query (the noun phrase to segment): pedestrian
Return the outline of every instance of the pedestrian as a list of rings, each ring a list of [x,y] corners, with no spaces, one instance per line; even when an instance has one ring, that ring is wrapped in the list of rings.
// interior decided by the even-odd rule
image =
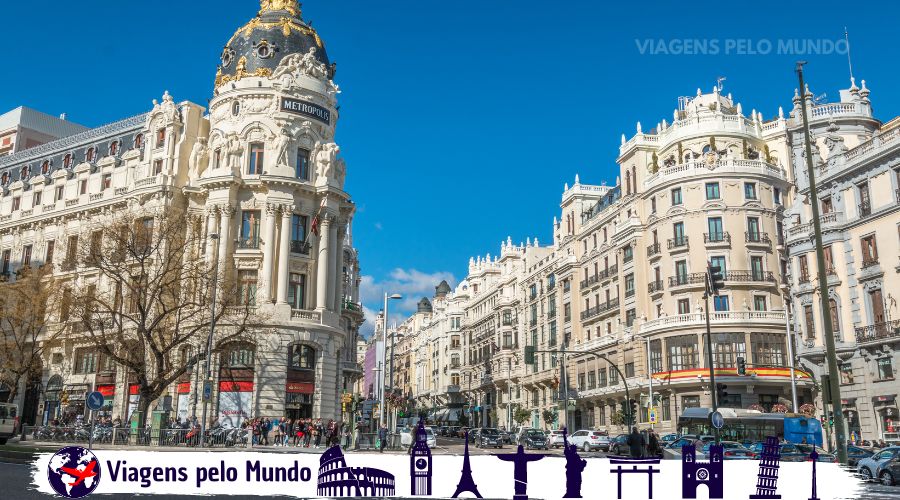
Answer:
[[[658,437],[654,430],[650,428],[649,433],[649,439],[648,450],[652,456],[661,456],[661,450]]]
[[[386,445],[387,435],[387,429],[386,425],[382,424],[378,431],[378,436],[379,444],[378,442],[379,453],[383,453],[383,451]]]
[[[344,438],[343,439],[343,448],[350,448],[351,436],[351,428],[349,422],[344,422],[342,425],[342,430]]]
[[[360,443],[362,435],[365,429],[365,427],[362,421],[363,420],[359,420],[355,427],[355,439],[354,450],[360,450]]]
[[[305,427],[304,436],[304,447],[309,448],[311,443],[313,432],[313,424],[311,419],[307,419],[304,423],[304,429]]]
[[[632,458],[643,458],[642,454],[642,450],[645,444],[643,437],[639,432],[636,426],[632,428],[632,431],[627,439],[627,443],[629,447]]]
[[[282,427],[281,423],[279,419],[275,419],[272,423],[273,439],[273,444],[276,446],[280,446],[282,443]]]
[[[322,426],[321,419],[317,419],[314,425],[313,433],[314,435],[314,446],[316,449],[320,448],[323,428]]]

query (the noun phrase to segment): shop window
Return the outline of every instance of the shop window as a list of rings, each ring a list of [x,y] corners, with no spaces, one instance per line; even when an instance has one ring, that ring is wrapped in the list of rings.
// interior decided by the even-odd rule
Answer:
[[[289,360],[290,364],[290,368],[295,369],[314,370],[316,363],[316,351],[313,347],[303,344],[298,344],[290,346],[290,356]]]

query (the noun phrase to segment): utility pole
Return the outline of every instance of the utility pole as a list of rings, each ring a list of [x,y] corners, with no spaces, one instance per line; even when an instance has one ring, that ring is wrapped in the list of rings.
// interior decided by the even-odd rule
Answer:
[[[785,294],[784,301],[784,310],[785,312],[787,348],[789,357],[790,376],[791,382],[793,412],[799,412],[795,368],[795,364],[793,344],[793,336],[791,332],[790,321],[790,299],[788,294]]]
[[[710,387],[710,392],[712,404],[712,411],[711,416],[718,411],[718,394],[719,388],[715,381],[714,358],[712,348],[709,303],[709,297],[712,295],[718,295],[718,290],[724,286],[724,276],[722,270],[719,266],[713,266],[708,263],[707,268],[707,277],[706,290],[704,294],[705,309],[707,362],[709,371]],[[715,442],[717,446],[720,442],[720,433],[718,428],[713,427]]]
[[[841,406],[840,388],[836,355],[828,294],[827,276],[822,238],[819,205],[812,154],[811,141],[806,101],[806,88],[803,76],[803,66],[807,62],[799,61],[796,65],[801,97],[801,110],[805,141],[805,148],[809,189],[809,203],[811,207],[814,230],[816,255],[818,274],[818,289],[821,303],[820,307],[823,324],[823,338],[826,350],[826,358],[830,380],[830,390],[837,452],[837,456],[840,463],[847,464],[847,454],[844,419]]]
[[[216,323],[216,303],[217,297],[218,263],[219,259],[218,252],[218,244],[216,244],[219,238],[217,232],[209,235],[215,247],[211,291],[211,311],[210,326],[207,340],[205,366],[205,376],[203,392],[203,406],[199,444],[201,448],[205,445],[207,418],[208,401],[207,394],[207,385],[209,385],[209,393],[211,394],[212,375],[211,372],[211,353],[214,331]]]

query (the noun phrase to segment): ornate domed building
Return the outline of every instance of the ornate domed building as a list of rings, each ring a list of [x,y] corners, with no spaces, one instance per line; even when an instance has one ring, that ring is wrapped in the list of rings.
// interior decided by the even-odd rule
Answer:
[[[261,0],[259,13],[226,40],[215,76],[209,109],[190,102],[177,102],[167,93],[146,113],[0,158],[0,254],[7,255],[5,274],[35,263],[54,263],[78,249],[78,234],[90,234],[92,224],[104,215],[136,206],[187,211],[186,232],[203,237],[202,255],[239,284],[241,295],[260,313],[249,342],[218,346],[223,352],[212,359],[211,417],[226,425],[237,425],[244,417],[341,418],[340,393],[350,391],[359,372],[355,348],[363,310],[358,303],[359,265],[350,230],[355,207],[344,187],[347,168],[334,137],[338,114],[334,64],[329,61],[323,40],[303,17],[297,0]],[[39,423],[63,414],[85,414],[84,404],[74,396],[99,389],[107,398],[106,414],[127,419],[137,406],[138,391],[126,370],[96,361],[99,355],[87,339],[72,334],[46,350],[38,386],[47,388],[26,411]],[[200,412],[200,369],[176,379],[169,391],[174,414],[184,419]],[[91,279],[83,264],[68,260],[57,268],[62,279]],[[205,349],[205,335],[192,344],[194,349]]]

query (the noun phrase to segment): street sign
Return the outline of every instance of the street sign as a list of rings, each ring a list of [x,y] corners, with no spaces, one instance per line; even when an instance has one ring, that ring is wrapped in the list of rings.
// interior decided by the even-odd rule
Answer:
[[[99,391],[95,391],[87,394],[86,401],[86,405],[88,409],[96,411],[102,409],[104,401],[104,396]]]
[[[352,394],[348,393],[343,393],[342,398],[342,402],[345,403],[351,403],[353,399],[353,398]]]
[[[717,429],[722,429],[725,423],[724,418],[719,411],[715,411],[710,414],[710,421],[712,426]]]
[[[206,381],[204,384],[203,389],[203,399],[204,401],[208,401],[211,397],[212,389],[212,385],[210,381]]]
[[[651,424],[657,424],[658,422],[658,415],[659,409],[656,407],[650,407],[648,410],[648,422]]]

